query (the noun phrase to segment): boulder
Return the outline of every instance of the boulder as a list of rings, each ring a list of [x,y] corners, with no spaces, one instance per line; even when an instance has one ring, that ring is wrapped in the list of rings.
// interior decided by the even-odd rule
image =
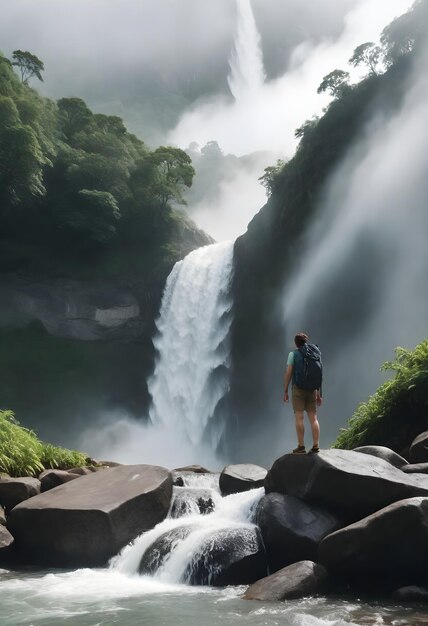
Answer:
[[[426,556],[428,552],[428,496],[407,499],[394,503],[375,513],[359,521],[337,531],[324,538],[319,547],[319,560],[331,572],[360,587],[372,586],[393,589],[398,586],[417,584],[426,579]]]
[[[427,604],[428,602],[428,589],[424,587],[412,586],[405,586],[407,587],[402,587],[394,591],[392,597],[395,601],[400,602],[415,602]]]
[[[102,468],[101,467],[93,466],[83,466],[81,467],[75,467],[68,470],[67,471],[72,474],[81,476],[88,475],[97,471]]]
[[[267,473],[266,469],[257,465],[251,464],[237,464],[235,465],[228,465],[221,471],[219,482],[222,495],[227,495],[247,491],[256,488],[262,487]]]
[[[417,463],[415,464],[409,464],[401,468],[403,472],[410,474],[428,474],[428,463]]]
[[[183,487],[174,490],[173,501],[170,512],[170,517],[176,518],[192,514],[207,514],[213,512],[215,505],[212,496],[212,491],[201,489],[194,489]]]
[[[195,464],[196,465],[191,465],[174,469],[173,471],[176,472],[190,472],[200,474],[212,473],[209,470],[202,466]]]
[[[209,532],[194,551],[192,558],[184,573],[181,581],[193,585],[202,585],[221,586],[250,584],[267,575],[267,564],[265,552],[260,533],[257,527],[251,526],[220,529]]]
[[[299,561],[316,559],[318,545],[323,538],[343,525],[338,518],[314,505],[309,505],[294,497],[276,493],[270,493],[262,498],[257,506],[256,517],[257,523],[260,528],[268,559],[269,571],[273,572],[289,564]]]
[[[164,565],[166,561],[172,553],[175,547],[187,538],[193,529],[192,526],[180,526],[162,534],[147,548],[142,556],[139,567],[139,573],[143,575],[153,575],[158,569]]]
[[[389,448],[384,446],[372,445],[368,445],[355,448],[354,451],[372,455],[382,459],[388,462],[396,468],[401,469],[408,464],[407,460]]]
[[[65,483],[80,477],[82,475],[73,473],[63,470],[45,470],[39,475],[39,479],[41,484],[41,491],[42,493],[58,486]]]
[[[5,526],[0,525],[0,564],[8,564],[10,560],[11,554],[11,550],[14,539]]]
[[[321,565],[308,560],[304,560],[288,566],[256,582],[248,588],[243,597],[248,600],[273,601],[277,601],[295,599],[318,594],[325,592],[328,586],[328,574],[325,568]]]
[[[6,523],[6,519],[5,512],[2,506],[0,504],[0,525],[3,525],[3,527]]]
[[[417,436],[413,441],[410,447],[409,452],[409,456],[412,463],[424,463],[428,462],[428,431],[425,431]]]
[[[21,502],[39,494],[41,490],[41,484],[38,479],[29,477],[7,478],[4,477],[0,479],[0,504],[8,511]]]
[[[24,559],[31,564],[64,567],[89,567],[103,565],[127,544],[143,532],[152,528],[166,517],[170,504],[172,492],[172,477],[169,471],[162,467],[146,465],[124,465],[94,473],[66,483],[22,503],[13,509],[7,519],[7,526],[15,539],[16,547]]]
[[[323,508],[343,516],[349,521],[356,521],[396,501],[415,496],[428,496],[428,478],[421,475],[409,475],[394,467],[389,463],[374,456],[353,451],[334,449],[323,450],[318,454],[287,454],[275,461],[265,480],[266,493],[277,492],[294,496],[308,503],[317,504]]]

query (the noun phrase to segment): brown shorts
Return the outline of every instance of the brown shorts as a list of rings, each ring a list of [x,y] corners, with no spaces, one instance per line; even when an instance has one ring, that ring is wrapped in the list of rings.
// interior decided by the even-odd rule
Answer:
[[[294,385],[292,388],[292,404],[294,412],[299,411],[316,411],[316,396],[317,392],[309,390],[302,389]]]

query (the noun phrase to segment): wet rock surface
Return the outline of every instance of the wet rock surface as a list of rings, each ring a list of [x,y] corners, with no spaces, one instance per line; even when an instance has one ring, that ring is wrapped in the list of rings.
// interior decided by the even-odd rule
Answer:
[[[260,466],[252,464],[237,464],[235,465],[228,465],[221,472],[219,481],[221,493],[224,495],[228,495],[245,491],[264,486],[264,480],[267,474],[267,470]]]
[[[328,586],[328,574],[326,569],[321,565],[308,560],[304,560],[295,563],[284,568],[271,575],[259,580],[248,588],[243,597],[248,600],[271,601],[278,601],[290,599],[296,599],[310,595],[314,595],[325,592]]]

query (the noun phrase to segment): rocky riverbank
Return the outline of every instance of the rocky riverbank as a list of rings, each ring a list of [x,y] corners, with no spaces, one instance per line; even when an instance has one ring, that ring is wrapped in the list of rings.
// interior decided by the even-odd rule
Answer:
[[[186,579],[190,584],[230,585],[249,584],[243,597],[254,600],[281,600],[328,593],[385,595],[400,599],[426,602],[428,597],[428,578],[425,565],[428,543],[428,431],[415,439],[408,461],[381,445],[358,450],[323,450],[318,454],[295,455],[287,454],[277,460],[269,471],[255,465],[229,465],[218,475],[198,466],[173,470],[145,465],[87,468],[75,468],[69,471],[45,471],[37,478],[1,476],[0,483],[0,563],[17,568],[22,564],[68,568],[101,566],[137,537],[168,519],[170,524],[153,536],[138,558],[137,572],[156,576],[157,569],[165,566],[170,553],[189,538],[196,527],[201,539],[199,549],[185,565]],[[227,527],[213,524],[217,510],[232,510],[233,501],[239,523],[229,522]],[[198,483],[199,477],[207,477],[217,490],[218,497],[207,489],[207,481]]]

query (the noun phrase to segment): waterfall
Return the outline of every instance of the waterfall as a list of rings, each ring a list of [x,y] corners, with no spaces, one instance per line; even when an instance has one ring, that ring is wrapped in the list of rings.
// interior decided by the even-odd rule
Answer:
[[[252,9],[250,0],[236,0],[237,10],[237,24],[234,42],[234,47],[229,61],[230,67],[230,73],[228,77],[228,83],[232,94],[237,101],[244,97],[257,93],[264,83],[265,77],[260,36],[258,32]]]
[[[223,431],[223,423],[216,413],[229,389],[229,361],[230,357],[229,332],[231,321],[231,280],[233,261],[233,242],[224,242],[197,249],[175,265],[167,280],[161,306],[154,343],[157,354],[154,373],[149,382],[149,389],[152,399],[149,415],[153,426],[159,428],[178,445],[188,442],[193,449],[205,446],[212,452],[216,450]]]
[[[253,552],[257,550],[258,530],[254,523],[255,509],[260,499],[264,494],[264,489],[260,488],[245,492],[222,497],[218,485],[218,474],[189,474],[188,478],[184,476],[184,487],[174,487],[173,502],[182,496],[188,500],[197,499],[199,493],[209,492],[215,510],[208,514],[192,511],[175,519],[170,515],[153,529],[144,533],[133,542],[124,548],[110,563],[111,569],[131,576],[138,573],[151,574],[158,582],[171,583],[193,583],[192,578],[202,566],[205,571],[202,583],[210,584],[221,568],[220,562],[224,560],[223,554],[224,549],[218,548],[231,540],[234,551]]]

